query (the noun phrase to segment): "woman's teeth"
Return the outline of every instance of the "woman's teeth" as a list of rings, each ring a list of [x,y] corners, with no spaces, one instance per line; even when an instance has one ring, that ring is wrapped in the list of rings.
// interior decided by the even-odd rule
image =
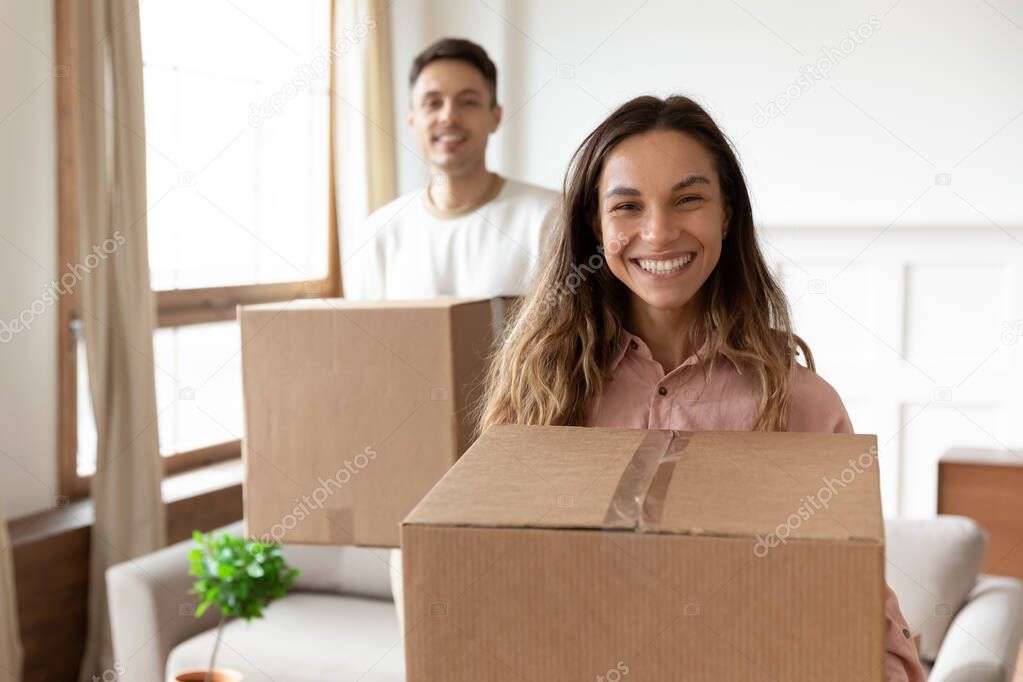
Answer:
[[[692,254],[687,254],[678,258],[670,260],[655,260],[637,259],[636,261],[639,266],[646,271],[651,273],[660,275],[671,274],[680,270],[686,266],[692,260]]]

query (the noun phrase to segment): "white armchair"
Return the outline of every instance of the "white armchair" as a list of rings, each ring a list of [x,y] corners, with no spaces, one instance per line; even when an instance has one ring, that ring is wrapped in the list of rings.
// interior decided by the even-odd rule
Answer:
[[[928,682],[1008,682],[1012,679],[1023,632],[1023,584],[1012,578],[978,575],[987,546],[987,534],[971,519],[955,516],[939,516],[931,519],[910,520],[886,519],[886,578],[899,599],[902,611],[912,632],[921,635],[920,656],[929,672]]]
[[[284,548],[287,562],[302,571],[290,593],[269,606],[262,619],[248,624],[238,619],[226,623],[216,665],[242,672],[246,682],[320,682],[357,679],[366,682],[402,682],[404,678],[403,646],[390,588],[388,550],[360,548],[289,545]],[[187,593],[194,580],[187,575],[190,540],[108,569],[107,580],[115,661],[125,668],[121,679],[151,682],[168,679],[185,670],[203,669],[209,662],[218,615],[214,607],[199,620],[194,617],[196,598]],[[224,528],[233,533],[242,534],[241,523]]]

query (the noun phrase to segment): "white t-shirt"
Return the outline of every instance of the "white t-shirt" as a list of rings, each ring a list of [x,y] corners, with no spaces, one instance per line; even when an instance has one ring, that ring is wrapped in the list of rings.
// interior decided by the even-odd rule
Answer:
[[[353,300],[419,299],[443,296],[485,297],[522,295],[536,268],[540,255],[541,243],[553,225],[558,194],[547,189],[503,178],[494,197],[478,208],[460,213],[442,212],[431,203],[425,188],[398,198],[371,214],[357,238],[344,255],[344,296]]]

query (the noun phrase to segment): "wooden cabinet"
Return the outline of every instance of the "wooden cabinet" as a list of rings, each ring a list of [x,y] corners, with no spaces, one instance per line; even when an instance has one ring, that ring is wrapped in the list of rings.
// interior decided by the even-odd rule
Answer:
[[[938,486],[938,513],[969,516],[986,528],[990,536],[989,547],[982,569],[983,573],[1010,576],[1023,579],[1023,452],[970,449],[952,449],[939,459]]]

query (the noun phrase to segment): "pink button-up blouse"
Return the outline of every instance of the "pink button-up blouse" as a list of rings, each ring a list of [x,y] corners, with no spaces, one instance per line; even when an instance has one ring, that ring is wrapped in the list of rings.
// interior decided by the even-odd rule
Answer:
[[[590,416],[588,426],[677,430],[752,430],[757,417],[759,386],[726,351],[715,358],[709,382],[705,382],[694,355],[666,375],[641,338],[626,333],[611,366],[611,381],[606,383],[603,394]],[[853,433],[851,422],[839,395],[827,382],[805,367],[798,366],[792,391],[788,427],[790,431],[840,433]],[[923,670],[894,593],[889,587],[886,598],[886,644],[885,679],[889,682],[925,682]]]

